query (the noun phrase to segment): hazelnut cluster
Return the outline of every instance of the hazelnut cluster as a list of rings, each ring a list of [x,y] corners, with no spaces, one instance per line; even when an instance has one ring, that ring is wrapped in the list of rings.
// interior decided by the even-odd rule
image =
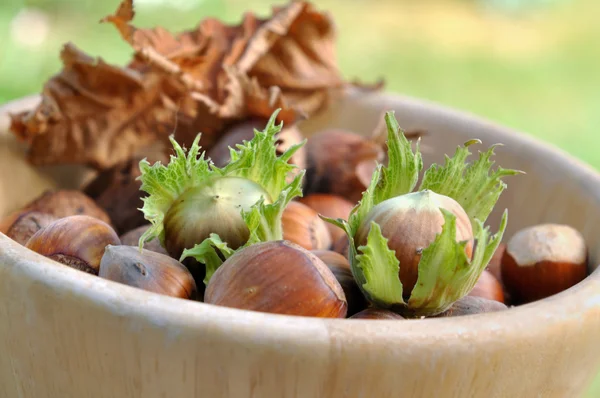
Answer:
[[[1,221],[0,231],[24,246],[63,265],[102,278],[154,293],[228,307],[271,313],[315,317],[398,320],[416,318],[456,316],[498,311],[555,295],[577,284],[588,275],[586,242],[579,232],[568,225],[542,224],[525,228],[507,239],[504,235],[508,217],[506,211],[494,236],[484,224],[506,185],[502,179],[520,172],[505,169],[491,170],[493,146],[473,163],[465,162],[476,139],[465,144],[443,165],[434,165],[425,172],[417,189],[422,163],[419,145],[407,138],[391,111],[385,115],[388,137],[383,144],[353,132],[327,129],[306,140],[298,128],[275,125],[276,111],[268,122],[251,121],[235,126],[214,147],[202,152],[198,140],[187,151],[171,138],[175,153],[167,164],[142,159],[136,167],[129,163],[125,174],[111,169],[80,191],[60,190],[45,193]],[[118,175],[118,185],[110,184]]]

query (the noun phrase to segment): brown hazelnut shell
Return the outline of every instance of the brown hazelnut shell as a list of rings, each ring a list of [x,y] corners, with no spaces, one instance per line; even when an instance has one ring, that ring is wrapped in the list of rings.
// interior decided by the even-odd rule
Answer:
[[[348,236],[342,236],[334,242],[332,246],[332,250],[340,254],[346,258],[347,259],[349,259],[349,251],[348,253],[350,242]]]
[[[351,319],[362,319],[385,320],[401,320],[406,319],[400,315],[388,310],[371,307],[363,310],[349,317]]]
[[[96,218],[110,225],[112,221],[108,214],[100,207],[96,203],[93,199],[81,191],[75,190],[58,190],[54,191],[47,191],[27,205],[26,209],[49,214],[57,218],[60,218],[77,215],[85,215]]]
[[[29,239],[38,231],[57,219],[57,218],[49,214],[35,211],[21,211],[10,217],[10,221],[7,221],[7,225],[2,227],[2,232],[4,233],[10,238],[22,245],[26,245]]]
[[[289,241],[270,241],[249,246],[235,253],[221,265],[213,275],[206,288],[204,299],[206,303],[247,310],[279,314],[318,317],[345,318],[347,311],[346,299],[342,288],[331,271],[319,258],[309,251]]]
[[[299,245],[308,250],[326,250],[330,248],[332,241],[326,222],[321,219],[316,211],[305,205],[296,201],[291,201],[283,211],[282,218],[283,238]]]
[[[71,267],[97,276],[106,245],[121,245],[117,234],[110,225],[96,218],[82,215],[61,218],[51,223],[34,234],[27,243],[26,247],[40,254]]]
[[[169,256],[144,249],[141,252],[137,246],[119,246],[107,245],[102,258],[98,275],[103,278],[148,291],[169,296],[196,300],[197,294],[196,284],[191,274],[185,266]]]
[[[327,194],[310,194],[297,200],[315,210],[319,214],[323,216],[336,219],[339,218],[346,220],[348,220],[350,213],[355,205],[346,199],[337,195]],[[341,236],[347,236],[344,230],[336,226],[326,222],[325,224],[330,233],[332,242],[336,242]]]
[[[355,133],[338,129],[329,129],[320,132],[310,137],[306,145],[307,163],[305,194],[316,193],[329,193],[339,195],[355,203],[361,199],[362,193],[368,185],[364,185],[364,176],[360,180],[357,174],[357,167],[364,162],[374,165],[376,161],[382,161],[384,157],[384,152],[381,145]],[[365,173],[365,163],[360,168],[361,175]]]
[[[110,217],[113,223],[115,229],[120,235],[137,227],[148,223],[143,214],[139,209],[143,207],[143,203],[142,198],[145,194],[140,190],[142,182],[137,179],[141,174],[139,167],[140,158],[134,158],[128,161],[120,163],[113,167],[102,172],[84,188],[84,192],[95,200],[98,204]]]
[[[587,266],[588,255],[585,240],[579,232],[570,226],[557,224],[540,224],[518,231],[508,242],[502,258],[501,272],[504,285],[510,294],[515,303],[521,304],[543,299],[563,291],[575,285],[585,279],[588,273]]]
[[[501,311],[509,308],[504,304],[494,300],[490,300],[480,297],[470,296],[466,296],[456,301],[448,310],[447,310],[442,313],[435,316],[436,317],[447,317],[458,316]]]
[[[136,228],[131,230],[120,236],[121,244],[127,246],[139,246],[139,240],[141,237],[151,225],[147,224]],[[163,247],[160,243],[159,238],[155,238],[150,241],[144,243],[143,248],[150,251],[163,254],[168,255],[167,251]]]
[[[345,257],[338,253],[328,250],[314,250],[313,253],[327,265],[334,275],[344,291],[348,306],[347,315],[350,316],[367,308],[368,302],[362,293],[353,276],[349,262]]]
[[[505,298],[502,284],[488,271],[484,270],[476,283],[474,287],[468,295],[473,296],[485,298],[490,300],[494,300],[505,304]]]

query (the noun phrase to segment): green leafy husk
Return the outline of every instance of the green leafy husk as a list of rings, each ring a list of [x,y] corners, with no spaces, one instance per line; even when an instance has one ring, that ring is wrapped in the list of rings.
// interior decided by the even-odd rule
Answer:
[[[466,242],[456,242],[456,217],[450,212],[440,207],[445,223],[433,243],[423,250],[418,267],[418,280],[407,301],[402,297],[403,288],[399,276],[400,264],[393,250],[388,247],[388,238],[382,235],[380,226],[373,222],[365,246],[356,247],[355,239],[357,232],[374,207],[386,200],[413,192],[417,184],[423,164],[417,140],[415,152],[395,119],[394,111],[385,114],[387,128],[388,166],[378,165],[372,176],[370,184],[358,205],[352,210],[349,220],[321,218],[345,230],[349,240],[349,257],[353,274],[365,297],[376,306],[394,309],[407,315],[426,316],[442,312],[457,300],[468,294],[489,262],[501,240],[508,220],[507,210],[503,215],[498,232],[492,236],[484,224],[506,186],[502,178],[523,172],[501,168],[491,171],[495,145],[479,155],[479,159],[472,163],[466,161],[471,154],[468,148],[480,140],[472,140],[459,147],[452,158],[447,156],[444,166],[434,164],[426,171],[417,191],[429,190],[456,200],[463,208],[471,220],[474,234],[475,248],[470,260],[465,251]]]

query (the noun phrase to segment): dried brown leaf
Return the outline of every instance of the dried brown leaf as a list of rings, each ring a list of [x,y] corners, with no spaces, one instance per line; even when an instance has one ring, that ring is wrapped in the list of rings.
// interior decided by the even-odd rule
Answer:
[[[64,69],[45,84],[41,103],[33,110],[12,115],[11,129],[20,137],[29,143],[28,159],[35,165],[76,163],[88,165],[97,169],[105,169],[125,160],[141,148],[149,146],[162,136],[164,140],[173,130],[178,113],[181,131],[194,120],[196,112],[195,105],[191,107],[184,87],[177,81],[164,74],[147,73],[143,74],[133,69],[121,68],[106,63],[100,58],[91,58],[70,43],[63,48],[61,55]]]

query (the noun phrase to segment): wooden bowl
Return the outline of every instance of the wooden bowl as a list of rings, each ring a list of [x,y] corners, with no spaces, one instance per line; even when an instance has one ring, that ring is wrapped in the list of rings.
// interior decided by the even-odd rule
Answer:
[[[156,295],[95,277],[56,264],[0,235],[0,397],[258,397],[262,398],[303,397],[578,397],[586,390],[600,368],[600,275],[598,271],[573,288],[548,299],[496,313],[450,318],[403,321],[329,320],[273,315],[225,308]],[[383,110],[394,109],[402,128],[427,130],[425,160],[439,162],[467,139],[480,138],[486,146],[503,142],[497,153],[497,164],[526,171],[527,175],[512,178],[489,222],[496,227],[501,210],[509,207],[509,225],[506,238],[522,227],[546,221],[571,224],[586,236],[594,269],[600,254],[600,177],[593,170],[558,150],[510,130],[449,109],[398,95],[351,92],[332,109],[301,127],[309,135],[322,126],[341,127],[367,133],[379,122]],[[61,167],[34,169],[23,160],[23,148],[7,131],[7,112],[31,106],[38,98],[30,98],[4,106],[0,122],[0,211],[5,214],[52,186],[78,186],[87,174],[86,170]]]

